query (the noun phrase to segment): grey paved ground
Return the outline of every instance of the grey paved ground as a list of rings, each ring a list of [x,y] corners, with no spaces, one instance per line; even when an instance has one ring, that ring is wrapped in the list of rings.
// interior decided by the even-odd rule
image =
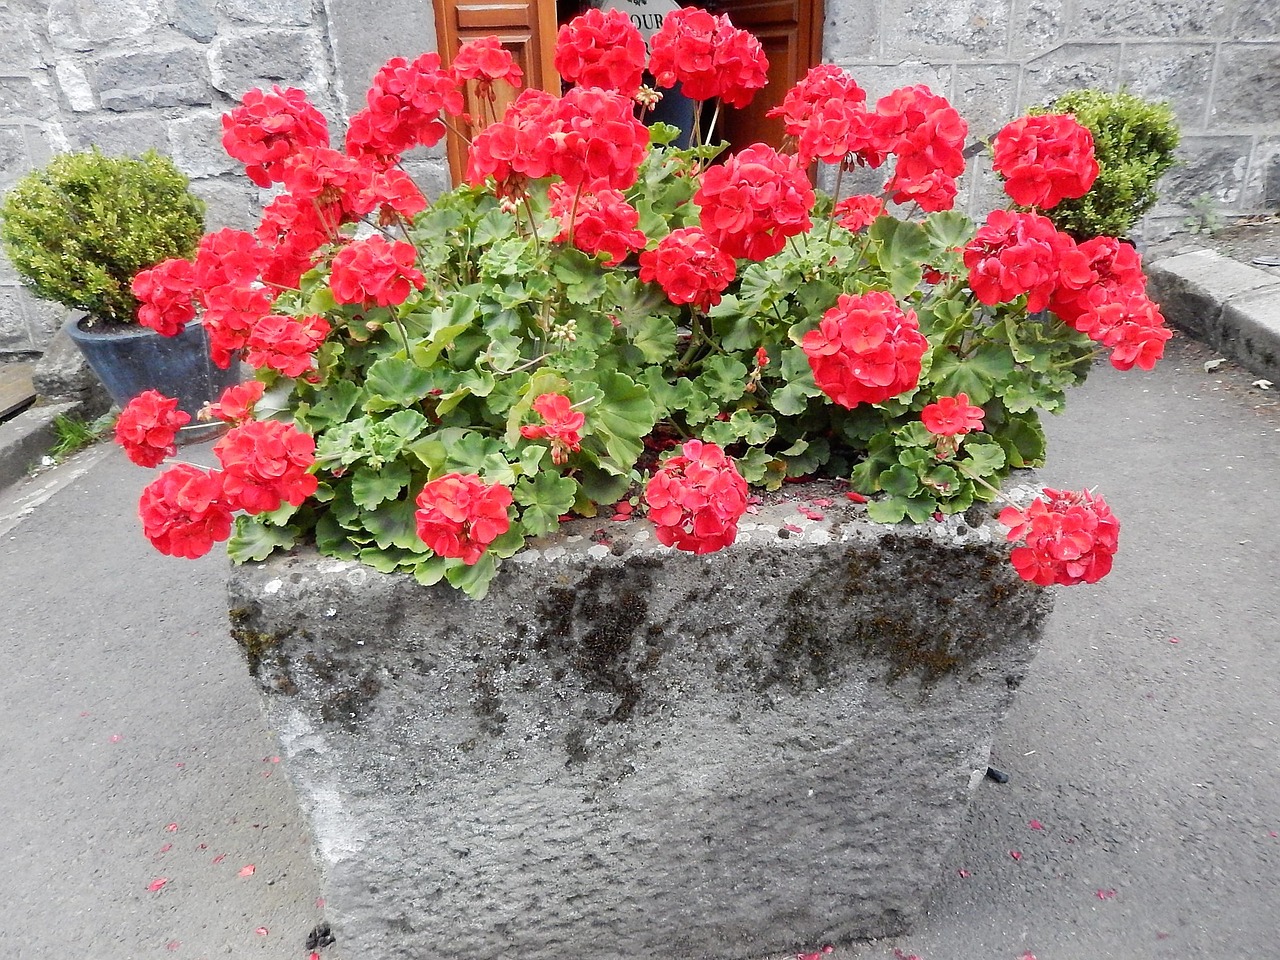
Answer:
[[[835,951],[832,960],[916,957],[934,960],[1119,960],[1276,957],[1280,952],[1280,599],[1277,594],[1280,395],[1248,386],[1254,378],[1227,365],[1205,374],[1206,349],[1179,339],[1157,373],[1121,375],[1104,366],[1073,399],[1068,418],[1053,423],[1048,481],[1067,488],[1096,483],[1122,519],[1122,553],[1113,576],[1100,585],[1061,591],[1047,642],[997,743],[997,763],[1013,775],[1008,785],[984,784],[963,841],[945,871],[929,918],[911,937]],[[224,560],[174,561],[153,554],[136,529],[132,506],[149,475],[106,446],[0,495],[0,703],[0,956],[37,960],[233,957],[306,958],[301,939],[321,915],[305,834],[240,661],[221,621]]]

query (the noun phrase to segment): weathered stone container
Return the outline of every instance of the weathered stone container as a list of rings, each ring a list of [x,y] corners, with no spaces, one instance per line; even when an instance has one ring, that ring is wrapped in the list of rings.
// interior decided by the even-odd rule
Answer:
[[[364,960],[395,958],[743,958],[901,932],[918,916],[987,763],[992,738],[1035,651],[1049,595],[1017,578],[990,514],[975,527],[958,517],[916,528],[872,524],[844,498],[798,509],[796,500],[765,504],[725,551],[698,558],[657,545],[647,524],[583,521],[507,563],[484,601],[304,551],[236,569],[230,584],[232,632],[246,650],[312,829],[326,885],[326,908],[347,956]]]

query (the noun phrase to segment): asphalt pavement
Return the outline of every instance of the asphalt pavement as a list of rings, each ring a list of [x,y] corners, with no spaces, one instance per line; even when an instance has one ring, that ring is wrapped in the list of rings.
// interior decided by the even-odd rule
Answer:
[[[1121,551],[1111,577],[1096,586],[1060,589],[1044,646],[997,741],[994,763],[1011,775],[1008,784],[984,782],[923,923],[899,940],[837,948],[830,960],[1022,960],[1180,960],[1275,957],[1280,953],[1280,524],[1277,508],[1280,389],[1264,390],[1231,361],[1205,371],[1217,354],[1180,336],[1154,373],[1118,373],[1105,364],[1072,396],[1066,416],[1052,420],[1045,483],[1064,488],[1096,486],[1122,520]],[[0,957],[39,960],[249,957],[305,959],[304,937],[324,915],[307,833],[224,615],[225,557],[188,562],[161,557],[143,540],[133,511],[151,472],[132,466],[113,446],[101,445],[0,494],[0,704]]]

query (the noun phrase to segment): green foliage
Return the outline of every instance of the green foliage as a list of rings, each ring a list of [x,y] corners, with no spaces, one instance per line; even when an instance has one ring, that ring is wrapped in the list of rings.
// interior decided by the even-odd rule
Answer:
[[[47,166],[24,175],[0,202],[0,241],[24,284],[38,296],[117,324],[136,323],[137,302],[129,288],[136,272],[170,257],[191,257],[202,234],[204,203],[189,192],[189,182],[170,160],[150,151],[137,158],[112,158],[94,150],[56,156]]]
[[[1061,229],[1080,240],[1098,236],[1126,236],[1136,220],[1157,202],[1157,181],[1175,161],[1174,152],[1181,138],[1176,118],[1168,103],[1148,101],[1133,94],[1086,89],[1066,92],[1046,108],[1031,112],[1072,113],[1093,135],[1100,174],[1089,192],[1080,198],[1064,200],[1044,213]]]
[[[81,450],[96,443],[112,431],[115,419],[113,415],[105,415],[90,422],[60,414],[54,418],[53,425],[55,439],[49,455],[59,463]]]

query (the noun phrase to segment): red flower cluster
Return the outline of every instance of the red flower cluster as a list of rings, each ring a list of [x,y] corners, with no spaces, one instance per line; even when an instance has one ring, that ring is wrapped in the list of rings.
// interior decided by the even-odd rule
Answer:
[[[851,409],[861,403],[879,403],[911,389],[918,383],[923,355],[928,348],[928,341],[920,331],[914,311],[904,312],[890,293],[873,290],[859,296],[841,295],[836,305],[824,314],[817,328],[805,334],[801,345],[807,356],[818,387],[839,405]]]
[[[318,488],[317,478],[307,471],[314,465],[314,438],[291,425],[276,421],[251,420],[230,430],[213,448],[223,467],[223,486],[226,501],[234,509],[243,509],[250,513],[274,511],[285,502],[297,507]]]
[[[176,453],[176,437],[180,428],[191,421],[190,415],[178,409],[178,401],[152,389],[143,392],[131,399],[121,412],[115,426],[115,439],[132,462],[143,467],[154,467]]]
[[[514,501],[511,490],[499,484],[486,485],[474,474],[451,473],[426,483],[416,499],[417,509],[415,516],[418,535],[433,552],[442,557],[462,559],[464,565],[473,565],[481,558],[490,544],[510,528],[508,509]]]
[[[223,370],[229,367],[237,351],[245,347],[255,326],[270,313],[274,299],[272,292],[264,288],[225,284],[206,291],[204,297],[206,308],[202,322],[208,334],[211,359]]]
[[[302,275],[315,265],[318,250],[333,238],[333,226],[322,219],[314,202],[300,202],[289,194],[282,194],[270,202],[264,210],[255,235],[270,250],[261,275],[264,281],[286,287],[296,287]]]
[[[955,180],[965,171],[964,141],[968,131],[966,122],[944,97],[935,94],[925,85],[897,89],[877,102],[874,141],[897,157],[894,173],[886,185],[896,203],[917,202],[926,213],[952,209],[957,191]]]
[[[257,280],[269,256],[269,251],[262,246],[254,235],[244,231],[225,228],[203,236],[199,242],[194,265],[196,286],[201,291],[207,291],[223,285],[249,286]]]
[[[709,239],[729,256],[760,261],[779,252],[788,238],[811,228],[809,213],[814,201],[814,193],[803,168],[795,157],[783,156],[764,144],[753,144],[706,171],[694,199],[701,209],[700,222]]]
[[[693,305],[704,312],[720,302],[722,292],[735,277],[736,267],[734,259],[716,247],[699,227],[677,229],[664,237],[653,250],[647,250],[640,255],[640,279],[645,282],[657,282],[672,303]]]
[[[425,276],[415,268],[417,252],[411,244],[401,241],[389,242],[378,235],[347,244],[334,256],[329,284],[337,303],[388,306],[395,306],[404,302],[414,289],[422,289],[425,285]]]
[[[194,559],[207,554],[214,543],[226,540],[230,534],[232,523],[232,509],[225,500],[220,473],[204,471],[190,464],[179,463],[164,472],[143,490],[139,503],[139,514],[145,535],[157,550],[166,555]]]
[[[245,94],[241,104],[222,117],[223,146],[230,156],[246,164],[246,173],[255,184],[264,188],[281,179],[284,161],[303,146],[328,146],[329,140],[326,119],[308,100],[304,92],[295,88],[283,89],[275,85],[270,93],[256,88]]]
[[[1088,192],[1099,172],[1094,153],[1092,133],[1070,115],[1045,114],[1019,118],[1006,125],[993,139],[993,168],[1004,177],[1004,190],[1015,202],[1023,206],[1050,209],[1066,198],[1077,198]]]
[[[1058,282],[1047,306],[1062,320],[1082,332],[1081,318],[1110,300],[1145,291],[1146,283],[1139,255],[1133,247],[1110,237],[1096,237],[1081,243],[1063,254]]]
[[[496,36],[487,36],[462,44],[450,68],[457,81],[476,80],[480,86],[480,97],[490,97],[492,92],[485,89],[501,79],[514,88],[519,88],[523,79],[523,73],[511,54]]]
[[[401,57],[392,58],[375,74],[366,98],[367,107],[352,116],[346,138],[346,150],[353,155],[374,155],[389,165],[405,151],[418,145],[433,146],[444,136],[446,129],[440,118],[442,112],[455,116],[463,112],[464,102],[455,77],[441,68],[438,55],[426,52],[411,63]]]
[[[833,209],[832,214],[838,224],[853,232],[861,230],[869,226],[885,212],[885,205],[879,196],[867,194],[848,197],[836,203]]]
[[[261,319],[250,333],[246,345],[246,362],[259,369],[265,367],[274,369],[289,377],[299,377],[313,368],[315,352],[324,341],[330,330],[330,324],[320,315],[308,315],[300,318],[270,314]]]
[[[532,408],[543,420],[543,424],[522,426],[520,430],[522,436],[527,439],[551,441],[552,462],[556,465],[562,465],[567,462],[569,453],[579,451],[581,443],[581,431],[585,423],[585,416],[582,412],[574,410],[570,399],[562,394],[548,393],[539,396],[532,402]]]
[[[811,69],[786,95],[782,105],[769,111],[767,115],[783,117],[786,134],[796,139],[798,156],[805,166],[815,159],[830,163],[838,163],[865,142],[868,132],[868,115],[865,109],[866,94],[848,73],[836,66],[823,64]]]
[[[583,86],[613,90],[629,98],[634,97],[642,84],[647,55],[643,38],[628,16],[617,8],[604,11],[592,8],[560,28],[557,38],[555,54],[555,67],[564,80]]]
[[[1057,286],[1060,260],[1074,245],[1070,238],[1060,233],[1048,219],[1038,214],[994,210],[963,251],[964,262],[969,271],[969,286],[979,301],[990,306],[1013,301],[1022,294],[1027,294],[1027,309],[1031,312],[1043,311]]]
[[[967,394],[962,392],[953,397],[947,396],[939,397],[936,402],[926,405],[921,412],[921,419],[927,430],[936,436],[949,437],[964,435],[982,429],[984,412],[981,407],[971,405]]]
[[[718,445],[693,439],[683,443],[681,454],[668,458],[655,473],[646,487],[645,494],[649,518],[655,525],[657,539],[665,545],[700,554],[714,552],[734,542],[737,532],[737,524],[747,506],[748,487],[733,462]]]
[[[627,203],[621,192],[606,187],[591,193],[577,193],[562,183],[552,184],[549,191],[551,216],[560,220],[561,229],[553,239],[556,243],[570,240],[576,248],[594,257],[602,252],[609,254],[604,266],[616,266],[633,251],[645,249],[646,236],[636,228],[639,220],[639,212]]]
[[[162,335],[171,337],[179,335],[196,315],[194,299],[196,289],[195,268],[190,261],[179,258],[171,258],[137,273],[132,280],[131,289],[140,302],[138,318],[140,324],[156,331]]]
[[[670,88],[679,82],[686,97],[699,101],[717,97],[725,104],[739,108],[747,106],[757,91],[767,84],[768,61],[759,40],[749,32],[735,28],[726,15],[715,17],[700,8],[686,7],[668,14],[659,30],[651,39],[650,71],[659,87]]]
[[[1109,361],[1117,370],[1128,371],[1135,365],[1149,372],[1163,355],[1165,342],[1172,336],[1158,308],[1143,292],[1129,292],[1109,300],[1078,319],[1078,328],[1092,339],[1113,350]]]
[[[1015,548],[1011,555],[1012,564],[1023,579],[1045,586],[1053,584],[1069,585],[1097,582],[1110,571],[1118,542],[1119,524],[1102,497],[1096,497],[1088,492],[1066,492],[1045,488],[1042,497],[1037,497],[1025,511],[1010,506],[1001,512],[999,521],[1010,528],[1007,538],[1010,542],[1024,541],[1024,545]]]
[[[226,388],[218,401],[207,405],[207,416],[234,424],[240,424],[252,418],[254,405],[262,398],[266,385],[255,379]],[[206,411],[201,411],[201,419],[206,418]]]
[[[634,117],[631,100],[615,92],[592,87],[575,87],[560,99],[540,91],[526,91],[510,105],[502,120],[485,128],[471,145],[467,178],[472,185],[480,186],[489,175],[497,181],[500,195],[518,195],[522,189],[521,178],[538,179],[549,174],[558,174],[569,187],[626,189],[634,183],[649,140],[647,128]]]

